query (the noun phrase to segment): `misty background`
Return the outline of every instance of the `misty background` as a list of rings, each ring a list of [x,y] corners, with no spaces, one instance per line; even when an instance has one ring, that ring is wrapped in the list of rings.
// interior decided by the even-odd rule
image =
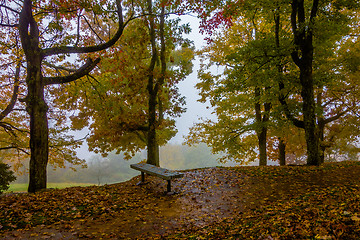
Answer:
[[[166,168],[176,170],[181,170],[208,167],[221,166],[235,166],[236,164],[231,162],[225,163],[221,163],[217,160],[220,156],[211,153],[211,149],[204,144],[190,147],[183,145],[184,138],[189,132],[189,128],[193,126],[201,118],[205,119],[207,118],[214,119],[211,108],[208,104],[201,103],[197,101],[200,97],[195,86],[198,82],[197,73],[200,66],[200,61],[197,56],[193,61],[194,66],[193,71],[186,79],[178,84],[181,95],[186,97],[186,112],[180,117],[176,119],[176,127],[178,131],[177,135],[171,139],[167,145],[160,148],[160,166]],[[130,164],[141,162],[146,159],[146,150],[138,153],[131,160],[124,160],[124,154],[109,153],[107,158],[89,151],[86,140],[77,151],[78,157],[86,160],[87,167],[77,166],[68,166],[64,168],[54,168],[48,165],[48,183],[60,183],[64,182],[75,183],[85,183],[102,185],[125,181],[130,179],[135,176],[139,175],[139,172],[130,168]],[[197,18],[192,16],[181,16],[183,23],[189,23],[193,31],[185,36],[193,41],[195,46],[196,50],[200,50],[206,43],[203,36],[199,32],[199,22]],[[14,183],[28,183],[28,174],[21,174]],[[88,134],[88,128],[74,133],[77,138],[82,138]]]

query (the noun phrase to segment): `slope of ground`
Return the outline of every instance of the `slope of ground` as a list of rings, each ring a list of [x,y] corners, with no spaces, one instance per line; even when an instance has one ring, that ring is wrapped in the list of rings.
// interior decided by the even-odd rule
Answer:
[[[360,162],[344,162],[333,164],[326,164],[320,167],[250,167],[228,168],[211,168],[186,171],[184,177],[173,181],[173,189],[178,193],[174,195],[165,195],[166,181],[155,177],[148,177],[148,184],[137,186],[139,176],[127,182],[99,187],[75,187],[58,190],[50,190],[35,194],[15,194],[0,197],[0,239],[7,239],[357,239],[360,234]]]

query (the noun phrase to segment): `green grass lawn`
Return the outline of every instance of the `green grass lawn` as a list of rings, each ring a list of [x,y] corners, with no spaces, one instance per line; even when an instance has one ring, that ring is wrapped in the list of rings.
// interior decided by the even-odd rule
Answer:
[[[48,183],[47,186],[47,188],[59,188],[59,189],[68,187],[79,186],[85,186],[96,185],[92,183]],[[17,183],[13,184],[10,184],[10,188],[5,192],[26,192],[28,187],[28,184],[26,183]]]

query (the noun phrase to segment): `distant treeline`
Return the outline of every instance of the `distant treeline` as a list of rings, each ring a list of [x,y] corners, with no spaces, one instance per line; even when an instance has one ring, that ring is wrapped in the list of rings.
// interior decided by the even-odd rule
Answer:
[[[129,160],[124,160],[124,155],[120,154],[110,153],[106,158],[98,155],[94,155],[87,160],[87,167],[75,166],[63,168],[59,168],[53,169],[50,165],[48,168],[48,182],[71,182],[84,183],[107,184],[125,181],[139,174],[139,172],[134,170],[129,167],[130,164],[142,161],[146,158],[146,153],[139,153]],[[211,154],[211,150],[204,143],[197,146],[190,147],[181,145],[174,145],[168,144],[160,149],[160,166],[166,168],[179,170],[199,168],[215,166],[224,166],[225,164],[220,163],[216,160],[221,156]],[[28,174],[23,174],[25,175],[18,176],[17,183],[28,183]],[[225,165],[235,165],[230,163],[229,163]]]

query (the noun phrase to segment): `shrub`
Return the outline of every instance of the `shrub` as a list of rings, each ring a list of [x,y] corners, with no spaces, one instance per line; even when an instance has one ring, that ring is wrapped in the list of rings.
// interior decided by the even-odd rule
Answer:
[[[0,194],[4,191],[5,191],[10,188],[9,187],[10,182],[11,182],[16,180],[16,176],[15,178],[14,173],[11,169],[10,171],[10,166],[6,164],[2,163],[0,163]]]

